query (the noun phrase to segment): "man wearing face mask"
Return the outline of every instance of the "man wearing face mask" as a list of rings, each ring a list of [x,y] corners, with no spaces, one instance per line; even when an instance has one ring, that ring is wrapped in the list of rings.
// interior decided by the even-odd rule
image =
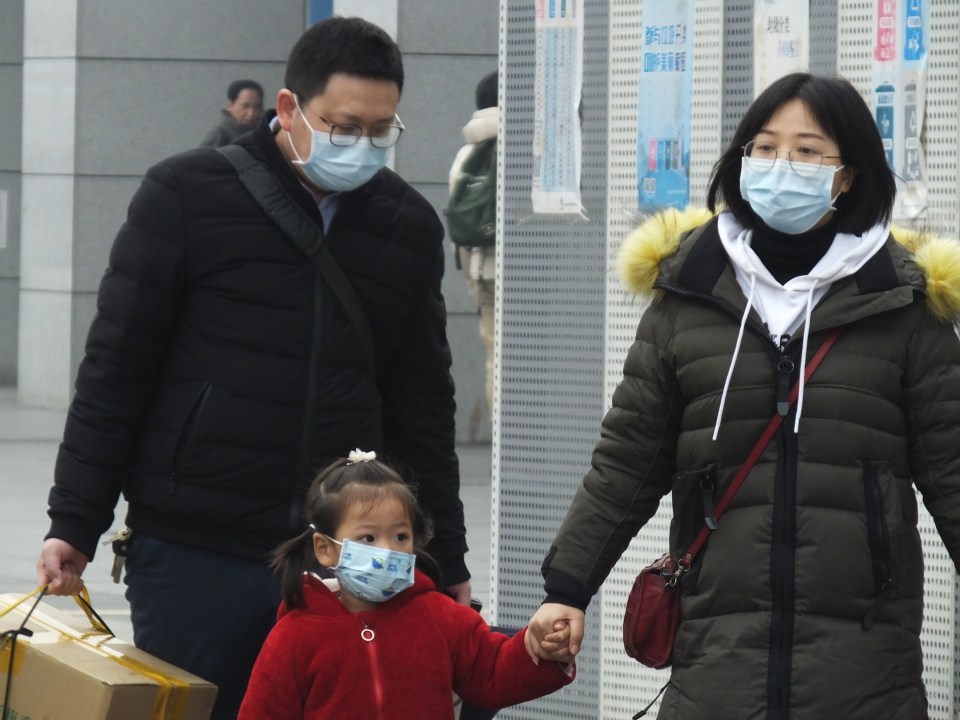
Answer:
[[[235,717],[256,655],[275,618],[281,590],[265,562],[274,547],[303,529],[303,494],[318,467],[360,445],[409,466],[418,483],[418,498],[435,523],[435,540],[426,548],[440,566],[447,591],[466,605],[470,596],[458,463],[454,448],[454,403],[441,283],[444,261],[441,224],[429,202],[384,165],[405,128],[396,114],[404,79],[398,46],[379,28],[358,18],[331,18],[308,29],[292,50],[276,105],[253,131],[236,141],[279,184],[285,202],[323,229],[323,243],[353,288],[372,336],[372,359],[342,298],[248,192],[231,163],[219,151],[205,147],[166,159],[149,170],[114,244],[102,284],[57,463],[49,511],[52,523],[38,562],[38,578],[55,594],[75,594],[122,491],[128,502],[125,579],[137,646],[219,685],[213,720]]]

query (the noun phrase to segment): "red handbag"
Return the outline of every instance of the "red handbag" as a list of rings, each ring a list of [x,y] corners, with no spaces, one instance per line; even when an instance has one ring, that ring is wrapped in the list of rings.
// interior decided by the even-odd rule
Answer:
[[[668,552],[642,570],[635,580],[627,601],[623,627],[623,637],[625,649],[628,655],[646,666],[657,669],[671,665],[673,648],[680,617],[680,594],[674,581],[677,567]]]
[[[627,601],[623,625],[623,640],[626,653],[648,667],[659,669],[670,665],[680,621],[681,605],[680,578],[689,570],[712,531],[706,524],[700,531],[686,553],[676,563],[668,552],[641,571],[635,580]],[[776,413],[771,419],[740,469],[715,507],[713,518],[717,522],[784,420],[784,415]],[[825,340],[807,365],[803,380],[808,381],[840,334],[842,328],[836,328]],[[788,398],[789,408],[798,398],[799,382],[793,386]]]

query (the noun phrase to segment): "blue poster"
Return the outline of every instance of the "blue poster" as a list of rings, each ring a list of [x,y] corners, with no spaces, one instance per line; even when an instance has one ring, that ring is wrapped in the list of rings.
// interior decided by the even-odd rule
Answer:
[[[334,15],[334,0],[308,0],[307,9],[307,26],[310,26],[318,22]]]
[[[693,0],[643,0],[643,29],[638,116],[638,186],[639,206],[642,211],[651,211],[666,207],[684,208],[689,202],[689,158],[692,94],[693,29]]]
[[[927,49],[930,24],[930,2],[923,0],[879,0],[875,8],[876,40],[874,51],[872,108],[889,166],[894,172],[897,183],[897,193],[893,216],[896,221],[911,221],[925,216],[928,210],[925,154],[922,142],[926,103]]]

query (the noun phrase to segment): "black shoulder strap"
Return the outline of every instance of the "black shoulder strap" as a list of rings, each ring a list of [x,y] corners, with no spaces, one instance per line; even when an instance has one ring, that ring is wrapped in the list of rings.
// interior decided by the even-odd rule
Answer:
[[[227,145],[216,149],[236,168],[240,181],[269,217],[298,249],[312,260],[327,284],[347,313],[364,349],[371,372],[376,373],[373,337],[367,316],[352,285],[327,248],[321,229],[283,190],[268,167],[254,159],[245,149],[237,145]]]

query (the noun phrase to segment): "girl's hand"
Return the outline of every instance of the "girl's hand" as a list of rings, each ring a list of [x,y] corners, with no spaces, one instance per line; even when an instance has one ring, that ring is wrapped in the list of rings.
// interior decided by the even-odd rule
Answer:
[[[529,621],[524,639],[525,649],[534,662],[544,659],[553,660],[564,658],[567,662],[579,653],[584,635],[584,612],[576,608],[556,603],[544,603]]]
[[[543,639],[541,643],[541,650],[548,659],[565,663],[569,663],[573,661],[574,655],[569,648],[569,642],[571,633],[570,628],[570,623],[565,620],[558,620],[554,625],[554,631]]]

